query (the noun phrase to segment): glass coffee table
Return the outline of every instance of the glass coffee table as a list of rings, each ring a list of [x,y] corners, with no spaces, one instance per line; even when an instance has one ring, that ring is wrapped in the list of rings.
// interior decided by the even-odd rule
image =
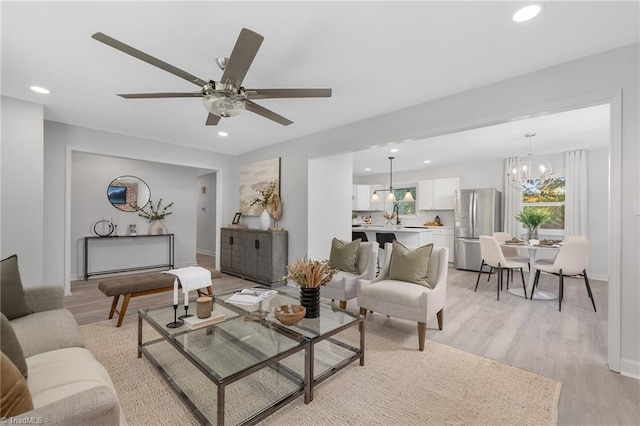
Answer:
[[[295,325],[284,326],[273,315],[273,308],[280,305],[299,304],[298,298],[279,291],[256,305],[235,305],[225,301],[235,292],[219,294],[214,298],[214,311],[225,313],[224,322],[193,330],[184,325],[179,328],[166,328],[167,324],[173,321],[173,309],[171,305],[142,309],[138,313],[138,357],[145,356],[178,395],[187,407],[202,424],[254,424],[304,394],[304,403],[313,401],[313,390],[315,386],[356,360],[364,366],[364,321],[359,314],[340,310],[327,304],[322,304],[319,318],[303,319]],[[359,342],[348,344],[340,334],[353,327],[359,327]],[[189,306],[189,312],[196,312],[195,302]],[[179,305],[178,316],[185,311]],[[143,340],[143,331],[151,336]]]

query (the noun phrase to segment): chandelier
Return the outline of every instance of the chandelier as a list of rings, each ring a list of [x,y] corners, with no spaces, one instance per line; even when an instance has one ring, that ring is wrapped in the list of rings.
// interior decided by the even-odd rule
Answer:
[[[524,135],[528,139],[529,145],[529,149],[526,156],[515,159],[515,164],[511,164],[511,170],[507,173],[509,185],[518,190],[522,191],[533,185],[542,190],[552,182],[554,172],[553,167],[553,163],[548,157],[540,156],[535,156],[532,151],[531,142],[532,137],[536,136],[536,133],[529,133]]]
[[[394,193],[394,189],[392,185],[392,162],[395,157],[387,157],[390,161],[390,172],[389,185],[389,189],[385,189],[375,190],[371,199],[371,202],[379,203],[380,199],[377,192],[384,192],[388,191],[389,193],[387,197],[387,202],[395,203],[397,200]],[[403,201],[414,201],[413,196],[408,188],[403,198]]]

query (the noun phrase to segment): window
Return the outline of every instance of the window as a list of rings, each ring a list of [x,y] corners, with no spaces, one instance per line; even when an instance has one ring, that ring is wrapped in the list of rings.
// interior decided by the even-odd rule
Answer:
[[[552,234],[561,234],[565,226],[565,177],[555,177],[548,182],[544,182],[539,179],[528,181],[525,185],[522,196],[523,210],[534,209],[545,209],[551,213],[551,219],[540,227],[545,230],[545,233]]]
[[[399,216],[416,216],[416,189],[415,185],[410,187],[400,188],[394,188],[393,192],[395,197],[397,201],[394,203],[394,207],[397,206]],[[404,196],[408,190],[411,194],[414,201],[404,201]]]

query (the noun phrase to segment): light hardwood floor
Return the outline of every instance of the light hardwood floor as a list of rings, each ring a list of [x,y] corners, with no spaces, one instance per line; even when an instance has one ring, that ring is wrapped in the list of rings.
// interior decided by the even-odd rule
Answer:
[[[611,372],[607,367],[607,282],[591,280],[598,313],[594,312],[582,280],[566,279],[562,313],[558,311],[558,301],[525,300],[504,290],[497,302],[495,276],[488,284],[483,274],[478,291],[474,292],[477,273],[450,268],[443,331],[438,330],[435,317],[428,322],[427,338],[435,341],[553,378],[562,382],[559,412],[559,425],[640,425],[640,381]],[[96,288],[100,277],[87,281],[72,282],[72,295],[65,298],[65,306],[70,309],[80,324],[106,320],[111,301]],[[367,321],[374,321],[410,334],[406,343],[417,349],[417,327],[415,323],[374,314],[367,316]],[[171,302],[171,292],[131,299],[127,315],[135,315],[139,308]],[[214,292],[249,286],[251,282],[228,276],[214,281]],[[541,289],[557,293],[557,277],[542,276]],[[198,254],[198,262],[204,266],[213,266],[213,258]],[[356,299],[347,303],[347,309],[358,312]],[[522,286],[517,275],[512,286]]]

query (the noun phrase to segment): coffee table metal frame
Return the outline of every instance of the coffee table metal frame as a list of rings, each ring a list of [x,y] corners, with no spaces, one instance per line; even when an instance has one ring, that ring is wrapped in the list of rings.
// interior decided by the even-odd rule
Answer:
[[[202,424],[212,424],[185,393],[171,376],[149,351],[147,346],[167,341],[210,380],[217,386],[217,399],[216,425],[225,425],[225,387],[265,368],[273,368],[286,377],[294,381],[300,381],[302,386],[245,420],[241,424],[255,424],[303,394],[305,405],[313,401],[313,388],[354,361],[359,360],[359,365],[364,366],[364,320],[359,314],[345,311],[339,311],[328,305],[323,304],[320,315],[350,315],[354,320],[325,333],[318,332],[311,327],[307,327],[304,320],[294,326],[284,326],[276,320],[269,321],[264,319],[260,320],[261,324],[299,343],[298,345],[228,376],[223,378],[203,365],[189,353],[175,337],[195,331],[184,326],[177,332],[168,332],[167,328],[149,316],[147,312],[159,309],[173,309],[169,304],[165,307],[139,309],[138,314],[138,359],[144,355],[181,399],[186,406]],[[325,340],[353,352],[351,356],[344,359],[316,377],[314,375],[315,345]],[[304,377],[300,377],[297,373],[280,364],[281,360],[305,350],[304,367]],[[360,336],[360,347],[356,348],[334,338],[334,336],[358,324]],[[143,320],[159,333],[161,337],[147,342],[143,342]],[[242,315],[248,312],[242,307],[224,302],[221,297],[216,297],[214,303],[221,304],[226,308]],[[297,303],[296,299],[280,291],[278,296],[291,299],[291,303]],[[242,343],[237,343],[249,350],[257,350]],[[227,292],[219,296],[227,296],[234,292]],[[217,327],[213,325],[206,328]]]

